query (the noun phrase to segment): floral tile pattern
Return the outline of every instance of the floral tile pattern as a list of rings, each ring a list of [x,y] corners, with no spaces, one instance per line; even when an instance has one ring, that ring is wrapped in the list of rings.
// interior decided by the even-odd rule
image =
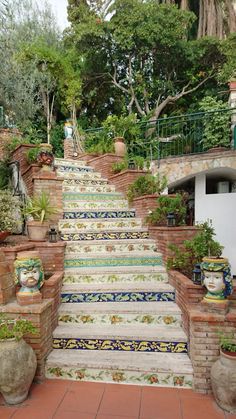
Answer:
[[[138,231],[130,232],[124,231],[120,232],[114,231],[116,232],[111,232],[79,233],[61,233],[61,240],[64,241],[70,241],[91,240],[113,240],[134,239],[142,239],[149,238],[149,233],[146,231]]]
[[[187,353],[187,342],[174,342],[158,341],[136,340],[114,339],[72,338],[61,338],[53,337],[53,349],[58,349],[91,350],[121,351],[140,352],[151,352],[174,353]]]
[[[79,275],[65,274],[63,282],[67,284],[72,284],[76,283],[80,284],[97,282],[95,283],[108,283],[110,284],[119,282],[123,282],[127,283],[132,282],[136,283],[149,282],[155,282],[166,283],[168,282],[168,278],[166,273],[138,273],[140,274],[132,273],[127,273],[123,274],[105,274],[83,275]]]
[[[67,255],[76,254],[76,255],[80,254],[97,253],[95,254],[102,253],[108,253],[129,252],[140,252],[149,251],[156,252],[156,247],[155,243],[149,242],[147,239],[145,243],[134,242],[133,244],[129,243],[122,242],[114,243],[110,244],[105,242],[105,243],[100,242],[95,244],[71,243],[68,244],[66,250],[66,259]]]
[[[67,192],[86,193],[110,193],[114,192],[114,187],[109,185],[86,185],[88,186],[80,185],[63,185],[63,192]]]
[[[69,259],[65,260],[64,265],[65,269],[70,268],[98,267],[131,266],[162,266],[162,257],[160,256],[148,257],[138,257],[130,258],[132,257],[120,258],[89,258]]]
[[[162,325],[173,327],[178,327],[182,325],[181,315],[167,314],[161,315],[151,314],[153,315],[148,314],[140,315],[123,313],[118,315],[114,314],[100,314],[96,313],[96,315],[84,313],[77,314],[71,313],[67,313],[65,307],[65,312],[59,314],[59,322],[63,323],[92,324],[106,324],[110,325],[123,324],[121,325],[130,324],[146,324],[150,326],[158,326]]]
[[[63,192],[63,197],[64,201],[74,200],[79,201],[105,201],[111,201],[123,198],[121,193],[87,193],[65,192],[64,194]]]
[[[74,230],[75,233],[78,230],[89,230],[89,231],[105,229],[111,229],[115,228],[120,229],[125,229],[140,228],[141,226],[141,220],[132,219],[104,220],[95,220],[95,221],[90,219],[86,220],[87,219],[83,220],[64,220],[66,221],[60,220],[59,223],[59,228],[63,233],[62,229],[69,230]]]
[[[88,171],[90,172],[84,171],[86,172],[65,172],[65,171],[60,173],[60,166],[57,170],[57,174],[62,177],[63,177],[64,181],[66,179],[85,179],[90,181],[92,179],[101,179],[101,174],[98,172]]]
[[[81,166],[68,166],[60,165],[58,169],[59,172],[64,173],[79,172],[77,173],[84,172],[93,172],[93,168],[86,166],[85,167]]]
[[[87,186],[88,184],[91,185],[99,185],[108,184],[108,181],[105,179],[90,179],[90,180],[82,178],[77,178],[73,179],[67,178],[69,179],[64,179],[63,183],[63,187],[65,185],[82,185]]]
[[[78,206],[80,211],[84,211],[89,210],[87,211],[96,210],[114,210],[116,207],[120,209],[118,210],[128,209],[128,204],[126,200],[120,200],[122,199],[115,201],[115,205],[113,201],[105,201],[107,202],[100,201],[94,202],[96,201],[80,201],[78,205],[77,201],[74,202],[68,201],[64,204],[65,211],[66,210],[77,209]]]
[[[175,292],[148,292],[104,292],[70,293],[61,293],[61,303],[81,303],[104,302],[147,302],[162,301],[160,302],[167,301],[171,301],[171,302],[175,301]]]
[[[157,372],[144,372],[115,369],[104,369],[82,368],[56,367],[52,367],[46,369],[46,378],[53,378],[70,379],[80,381],[90,381],[124,383],[146,385],[173,387],[188,388],[192,387],[192,374],[181,374]]]
[[[63,219],[104,219],[129,218],[134,218],[135,216],[135,211],[86,211],[78,212],[72,211],[74,212],[64,212],[63,215]]]
[[[86,166],[86,162],[82,160],[76,160],[76,161],[64,159],[65,158],[55,158],[54,163],[54,164],[56,167],[61,166],[71,166],[75,167],[82,166]]]

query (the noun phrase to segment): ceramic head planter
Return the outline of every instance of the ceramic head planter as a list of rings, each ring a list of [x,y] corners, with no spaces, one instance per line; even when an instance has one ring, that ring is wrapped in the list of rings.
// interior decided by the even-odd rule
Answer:
[[[48,170],[53,166],[54,158],[52,151],[52,146],[49,144],[45,143],[44,145],[44,143],[40,145],[40,150],[37,156],[37,162],[41,165],[44,170]]]
[[[73,125],[72,121],[68,120],[67,120],[64,125],[64,129],[65,139],[72,139],[73,137],[72,138],[73,132]]]
[[[207,293],[203,299],[210,302],[221,302],[226,300],[228,296],[232,293],[232,280],[229,262],[226,258],[218,258],[204,257],[201,265],[202,279],[202,283],[207,289]]]
[[[14,263],[15,271],[15,280],[16,284],[22,286],[17,294],[17,299],[20,305],[21,304],[38,303],[42,298],[41,294],[39,290],[42,286],[44,282],[44,275],[42,263],[37,252],[22,252],[17,255],[17,259]]]

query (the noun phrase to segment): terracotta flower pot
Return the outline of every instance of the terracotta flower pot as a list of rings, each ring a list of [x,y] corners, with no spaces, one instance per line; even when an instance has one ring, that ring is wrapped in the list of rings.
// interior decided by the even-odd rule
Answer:
[[[40,221],[27,221],[27,228],[29,240],[36,241],[46,241],[46,235],[49,229],[49,222],[45,222],[45,220],[42,224]]]
[[[114,143],[115,153],[117,156],[124,157],[127,151],[126,145],[123,137],[117,137],[115,138],[114,139]]]
[[[6,238],[7,237],[10,235],[10,232],[4,231],[2,232],[0,232],[0,242],[4,241]]]

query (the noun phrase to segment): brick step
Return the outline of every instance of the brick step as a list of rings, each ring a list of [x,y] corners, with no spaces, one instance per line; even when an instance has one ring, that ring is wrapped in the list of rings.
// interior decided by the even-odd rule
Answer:
[[[94,202],[98,201],[102,202],[111,201],[122,200],[123,196],[120,192],[96,193],[84,193],[68,192],[64,192],[63,195],[63,200],[66,201],[89,201]]]
[[[137,218],[130,219],[124,218],[118,219],[104,219],[98,220],[94,219],[66,220],[65,219],[59,220],[58,226],[60,231],[65,233],[72,232],[76,232],[78,231],[83,232],[92,231],[90,232],[99,231],[108,231],[116,229],[119,231],[125,230],[137,229],[142,227],[142,220]]]
[[[122,289],[126,286],[128,287],[132,286],[132,288],[142,284],[146,284],[151,287],[153,286],[153,283],[168,283],[168,274],[164,270],[160,271],[159,267],[157,272],[153,272],[147,271],[147,267],[145,270],[140,270],[137,272],[120,272],[122,271],[105,272],[99,273],[95,272],[85,273],[69,271],[65,272],[63,283],[66,284],[74,284],[82,286],[89,285],[89,286],[94,283],[102,285],[115,284]]]
[[[145,267],[161,267],[163,263],[162,260],[162,256],[157,254],[158,255],[136,256],[138,257],[133,256],[127,257],[99,257],[99,258],[95,256],[94,258],[90,257],[67,259],[65,259],[64,266],[65,270],[68,269],[84,269],[95,268],[100,269],[119,268],[126,268],[126,269],[138,267],[140,266]]]
[[[63,192],[86,193],[114,193],[115,191],[115,187],[112,185],[108,185],[104,184],[100,185],[89,185],[91,184],[83,185],[78,185],[80,184],[74,185],[67,185],[63,184]]]
[[[127,200],[123,199],[115,200],[115,204],[113,201],[100,202],[102,201],[95,202],[97,201],[81,201],[77,202],[76,200],[74,201],[67,201],[63,203],[63,207],[65,212],[72,211],[76,212],[87,211],[108,211],[113,212],[127,210],[129,209]]]
[[[76,167],[87,166],[86,162],[81,160],[82,161],[77,161],[72,159],[56,158],[54,160],[54,166],[57,167],[63,166]]]
[[[53,349],[66,349],[99,351],[99,350],[122,351],[148,352],[183,353],[187,353],[187,337],[181,328],[168,328],[165,326],[157,326],[155,328],[149,328],[144,325],[133,326],[127,325],[119,325],[115,328],[111,325],[92,325],[94,324],[78,325],[67,324],[58,326],[53,333]]]
[[[144,302],[141,304],[137,302],[130,304],[121,302],[119,303],[105,303],[102,304],[98,303],[86,304],[88,303],[82,303],[78,304],[70,303],[61,304],[58,315],[59,315],[59,324],[64,324],[68,323],[77,324],[84,324],[113,325],[115,328],[118,325],[145,325],[148,327],[165,326],[171,328],[182,326],[181,311],[175,303],[171,302],[165,302],[164,304],[153,302]]]
[[[113,211],[65,211],[63,214],[63,219],[109,219],[130,218],[135,218],[135,210],[117,210]]]
[[[62,241],[73,241],[80,242],[78,241],[103,240],[129,240],[144,239],[149,238],[149,234],[147,230],[143,229],[133,229],[128,232],[126,228],[122,231],[117,231],[117,229],[104,231],[90,232],[89,231],[85,232],[81,232],[75,233],[68,231],[63,231],[60,236]]]
[[[122,352],[114,351],[97,351],[95,357],[91,355],[91,351],[86,350],[82,351],[71,350],[53,350],[50,354],[46,363],[46,377],[52,379],[64,379],[82,381],[91,381],[141,385],[148,385],[164,387],[192,388],[193,372],[190,360],[186,354]]]
[[[155,241],[150,239],[139,239],[135,240],[119,240],[121,241],[114,240],[110,240],[109,243],[93,240],[95,241],[89,241],[78,243],[73,243],[69,242],[66,247],[65,256],[70,258],[74,255],[89,254],[89,255],[93,253],[100,254],[108,254],[111,256],[115,254],[124,252],[128,255],[134,252],[146,252],[148,251],[157,252],[157,247]]]

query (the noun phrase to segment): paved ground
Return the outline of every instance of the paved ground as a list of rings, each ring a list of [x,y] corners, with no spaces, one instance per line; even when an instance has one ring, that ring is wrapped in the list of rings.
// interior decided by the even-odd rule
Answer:
[[[215,403],[212,397],[195,393],[190,390],[162,388],[113,384],[75,382],[71,381],[57,380],[47,380],[42,384],[33,384],[28,399],[22,404],[14,407],[6,406],[0,395],[0,419],[89,419],[236,419],[236,415],[231,415],[223,412]]]

